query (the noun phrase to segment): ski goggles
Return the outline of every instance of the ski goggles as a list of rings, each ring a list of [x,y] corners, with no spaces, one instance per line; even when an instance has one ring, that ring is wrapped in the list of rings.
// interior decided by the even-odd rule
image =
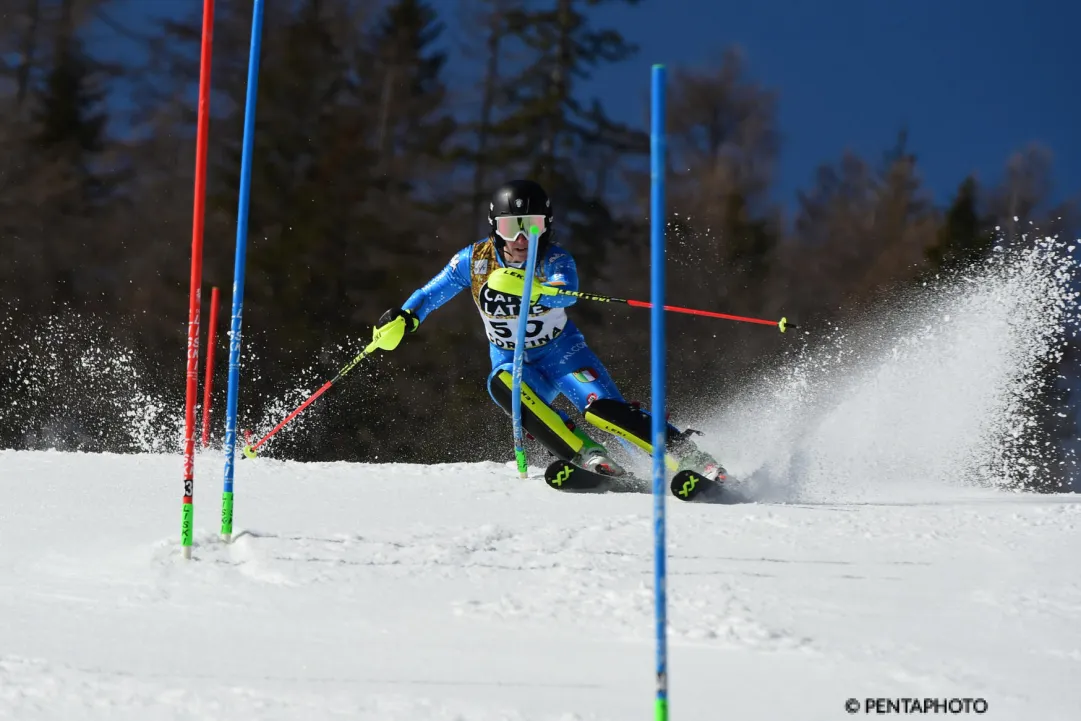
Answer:
[[[536,225],[538,236],[544,232],[546,227],[546,217],[542,215],[523,215],[521,216],[499,216],[494,219],[495,227],[495,234],[507,241],[514,241],[520,234],[524,234],[527,238],[532,227]]]

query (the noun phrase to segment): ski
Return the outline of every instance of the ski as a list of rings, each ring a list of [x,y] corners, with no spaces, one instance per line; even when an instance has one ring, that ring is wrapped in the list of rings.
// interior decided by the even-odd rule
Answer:
[[[549,486],[558,490],[607,490],[614,477],[593,472],[561,460],[557,460],[550,464],[545,470],[545,481]]]
[[[677,472],[670,483],[670,490],[675,497],[684,501],[691,501],[703,494],[707,494],[711,491],[720,490],[721,486],[717,482],[709,480],[700,474],[690,470]]]
[[[631,480],[648,486],[650,482],[631,476],[609,476],[591,471],[558,459],[547,467],[545,473],[545,481],[551,487],[558,490],[579,491],[607,491],[615,484]],[[676,474],[669,484],[672,494],[679,500],[688,502],[719,489],[720,485],[693,471],[687,470]]]

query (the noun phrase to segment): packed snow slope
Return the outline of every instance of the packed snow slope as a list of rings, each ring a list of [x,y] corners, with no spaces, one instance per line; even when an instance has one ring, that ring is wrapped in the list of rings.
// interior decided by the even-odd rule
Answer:
[[[190,562],[180,555],[180,456],[1,451],[0,473],[0,719],[376,719],[380,721],[650,718],[654,694],[652,497],[641,493],[573,494],[551,490],[538,478],[519,480],[512,466],[495,463],[436,466],[304,464],[261,459],[238,462],[236,539],[229,545],[217,539],[222,459],[213,452],[198,457],[195,503],[196,546]],[[987,719],[1077,719],[1081,703],[1081,579],[1077,557],[1081,508],[1076,496],[1019,494],[987,489],[902,490],[873,502],[688,504],[669,499],[669,678],[672,719],[844,719],[849,697],[985,698]]]

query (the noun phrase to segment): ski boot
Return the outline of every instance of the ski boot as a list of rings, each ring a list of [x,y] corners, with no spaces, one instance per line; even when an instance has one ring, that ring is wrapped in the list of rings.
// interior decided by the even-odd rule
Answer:
[[[605,447],[591,438],[583,431],[577,428],[569,419],[566,426],[583,442],[583,446],[572,460],[571,463],[585,469],[602,475],[613,476],[623,476],[626,471],[614,461]]]
[[[689,470],[700,474],[707,479],[721,484],[726,480],[727,472],[720,463],[709,454],[699,449],[689,436],[696,434],[702,435],[702,433],[693,429],[687,429],[669,442],[669,450],[679,461],[676,473]]]

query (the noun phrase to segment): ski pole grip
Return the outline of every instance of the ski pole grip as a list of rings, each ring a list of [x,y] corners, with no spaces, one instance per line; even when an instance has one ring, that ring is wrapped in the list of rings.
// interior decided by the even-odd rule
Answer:
[[[495,292],[522,297],[525,291],[525,273],[521,270],[510,268],[498,268],[489,275],[487,282],[488,287]],[[531,301],[535,301],[542,295],[557,295],[560,291],[556,288],[538,283],[534,283]]]

